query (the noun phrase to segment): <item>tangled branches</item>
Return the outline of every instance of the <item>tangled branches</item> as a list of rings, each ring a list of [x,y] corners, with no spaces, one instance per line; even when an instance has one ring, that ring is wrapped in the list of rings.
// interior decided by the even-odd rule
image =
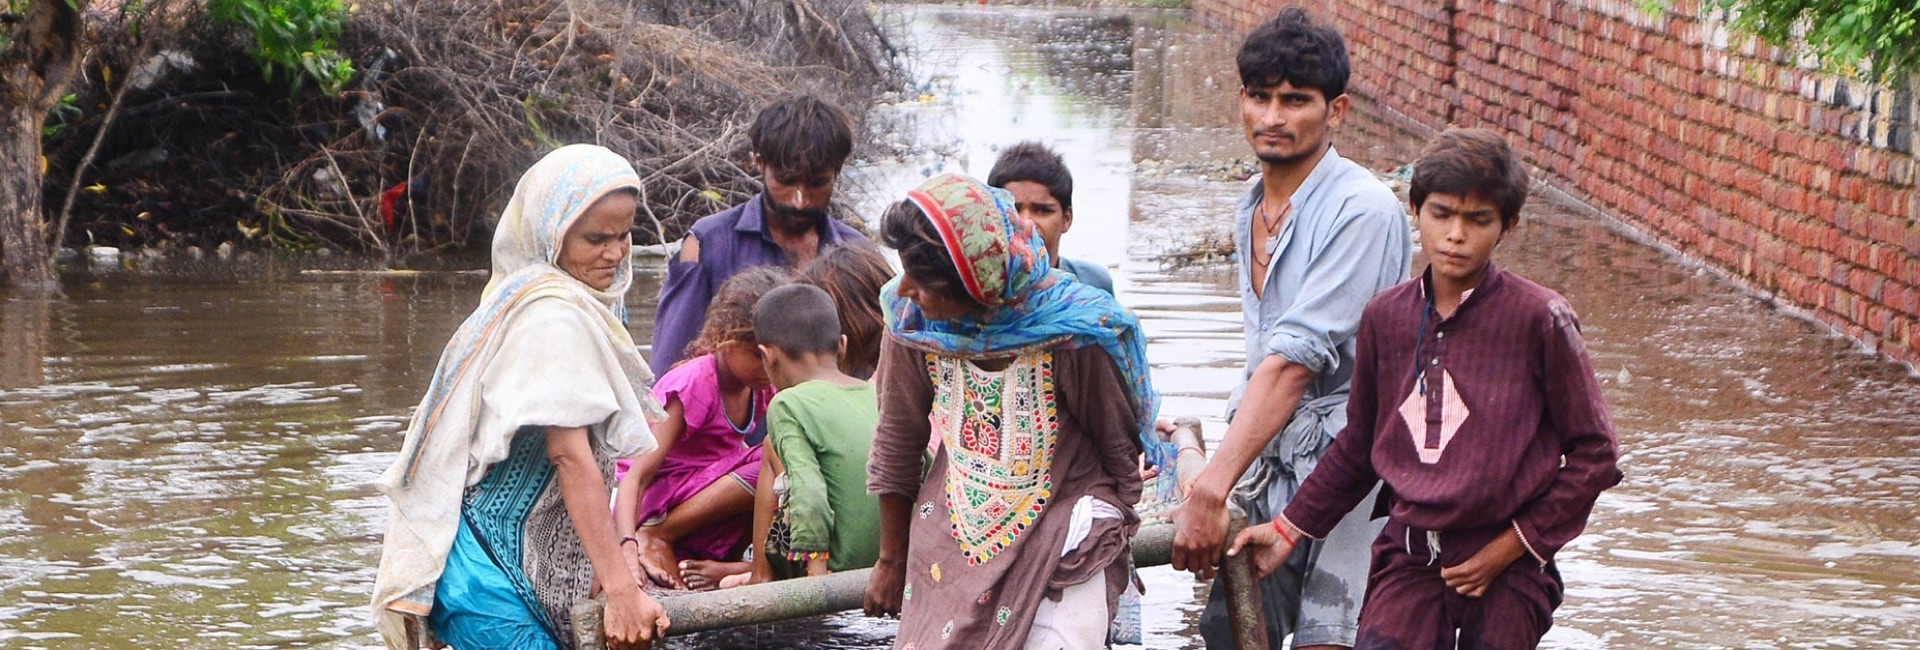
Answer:
[[[779,94],[803,89],[837,101],[858,117],[877,92],[899,81],[892,50],[859,0],[378,0],[360,5],[339,43],[361,72],[340,95],[294,92],[263,80],[240,35],[200,19],[196,2],[139,31],[152,40],[109,42],[89,53],[84,82],[46,136],[46,211],[75,217],[60,237],[71,245],[97,243],[125,247],[216,247],[225,244],[366,250],[391,256],[469,246],[502,207],[520,173],[549,149],[564,143],[594,142],[628,155],[646,180],[640,242],[675,239],[693,219],[743,199],[758,187],[744,164],[744,126],[762,103]]]
[[[463,246],[499,212],[520,173],[552,147],[574,142],[599,143],[629,157],[645,181],[638,241],[676,239],[693,219],[749,197],[758,185],[743,164],[744,126],[764,100],[801,89],[838,101],[858,116],[877,88],[894,76],[891,48],[859,2],[847,0],[482,0],[478,2],[400,1],[362,6],[343,39],[365,73],[337,106],[331,123],[302,126],[308,146],[258,192],[256,204],[264,229],[283,245],[358,248],[393,254]]]

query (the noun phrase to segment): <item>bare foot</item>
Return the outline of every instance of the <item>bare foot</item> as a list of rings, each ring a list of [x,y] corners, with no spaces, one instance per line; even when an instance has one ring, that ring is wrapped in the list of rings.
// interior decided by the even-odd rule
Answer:
[[[737,587],[761,583],[761,581],[755,579],[753,573],[750,571],[727,576],[722,579],[719,585],[719,589],[729,589]]]
[[[680,579],[674,568],[678,563],[671,544],[664,539],[653,536],[647,527],[642,527],[633,534],[639,546],[638,555],[642,567],[650,581],[660,586],[678,589],[688,588]]]
[[[708,590],[720,587],[723,580],[732,575],[750,571],[752,565],[747,562],[736,562],[697,560],[687,560],[679,563],[681,579],[691,590]]]

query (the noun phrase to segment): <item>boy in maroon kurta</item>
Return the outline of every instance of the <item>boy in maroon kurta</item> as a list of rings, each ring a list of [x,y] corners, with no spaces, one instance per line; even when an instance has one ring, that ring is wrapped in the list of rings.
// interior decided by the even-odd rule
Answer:
[[[1563,591],[1553,555],[1583,530],[1598,493],[1620,482],[1615,436],[1571,306],[1557,293],[1494,267],[1488,258],[1517,219],[1530,181],[1501,137],[1484,129],[1457,129],[1444,132],[1415,164],[1410,197],[1429,267],[1424,274],[1375,296],[1364,311],[1359,329],[1348,426],[1274,525],[1249,526],[1235,539],[1230,555],[1252,551],[1263,575],[1281,564],[1302,536],[1320,538],[1380,480],[1393,494],[1387,527],[1373,545],[1373,561],[1355,649],[1532,648],[1545,635]]]

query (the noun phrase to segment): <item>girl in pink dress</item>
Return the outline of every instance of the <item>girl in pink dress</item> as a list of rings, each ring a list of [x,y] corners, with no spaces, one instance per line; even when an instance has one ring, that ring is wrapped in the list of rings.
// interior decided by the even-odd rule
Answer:
[[[738,273],[724,284],[708,309],[706,322],[692,349],[695,355],[671,369],[653,385],[653,395],[664,407],[669,417],[652,428],[659,447],[635,459],[620,477],[614,516],[620,530],[632,532],[621,544],[629,552],[637,552],[647,576],[662,587],[687,588],[680,560],[739,560],[751,525],[753,497],[761,465],[761,443],[766,434],[764,418],[773,391],[755,344],[751,315],[753,306],[764,293],[788,281],[783,269],[761,267]]]

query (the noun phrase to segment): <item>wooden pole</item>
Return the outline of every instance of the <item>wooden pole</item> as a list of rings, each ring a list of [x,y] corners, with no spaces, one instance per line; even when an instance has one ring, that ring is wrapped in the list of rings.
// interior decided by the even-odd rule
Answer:
[[[669,634],[675,636],[736,626],[767,623],[861,609],[871,568],[720,590],[670,595],[659,599],[671,622]],[[1246,556],[1228,559],[1223,566],[1236,645],[1244,649],[1263,649],[1267,647],[1260,599],[1250,558]],[[1162,566],[1170,563],[1175,529],[1171,524],[1144,525],[1131,541],[1136,566]],[[599,650],[605,647],[600,616],[602,601],[581,601],[575,606],[573,620],[579,650]],[[1246,524],[1245,515],[1233,507],[1228,534],[1230,539]]]
[[[720,590],[674,595],[660,599],[671,621],[670,633],[676,635],[732,627],[748,622],[756,623],[778,621],[862,608],[871,569],[860,569],[816,577],[800,578]]]
[[[1222,586],[1227,589],[1226,606],[1235,646],[1238,650],[1264,650],[1269,647],[1261,593],[1257,583],[1258,573],[1250,553],[1234,557],[1225,557],[1221,568]],[[1248,524],[1246,513],[1236,506],[1229,503],[1230,520],[1226,539],[1230,541]]]

